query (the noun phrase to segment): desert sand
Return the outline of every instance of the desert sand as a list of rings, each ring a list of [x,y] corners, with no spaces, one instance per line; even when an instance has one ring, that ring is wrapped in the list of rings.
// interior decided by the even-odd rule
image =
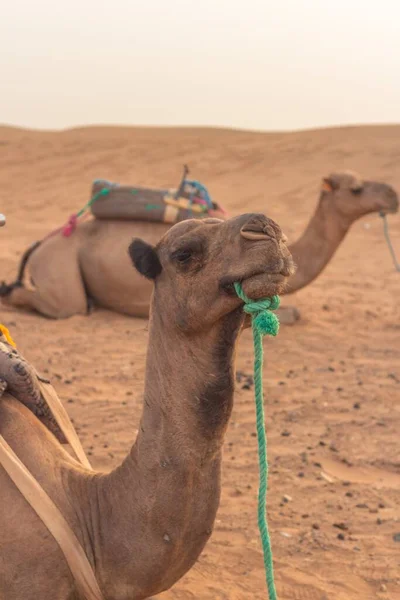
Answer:
[[[395,272],[384,238],[382,223],[376,214],[357,222],[323,275],[295,296],[285,296],[283,304],[297,304],[303,319],[294,326],[282,327],[278,338],[266,340],[264,377],[270,470],[268,513],[274,556],[278,595],[281,600],[337,600],[400,599],[400,274]],[[22,251],[33,241],[42,238],[88,201],[93,178],[160,187],[177,185],[184,161],[190,165],[193,176],[208,186],[213,198],[234,214],[258,210],[278,221],[291,241],[300,234],[316,204],[321,178],[333,170],[356,169],[366,178],[385,180],[400,190],[400,127],[378,126],[267,134],[226,130],[92,127],[56,132],[40,132],[0,126],[0,210],[9,220],[0,233],[0,279],[13,280]],[[0,308],[0,320],[9,327],[22,353],[50,377],[72,417],[94,467],[107,469],[120,461],[134,439],[140,415],[147,339],[147,322],[99,310],[89,317],[77,317],[58,322],[4,308]],[[193,570],[170,591],[161,596],[167,600],[259,600],[267,598],[256,514],[258,473],[253,391],[246,378],[252,374],[252,343],[249,331],[241,338],[237,363],[239,374],[234,410],[224,448],[223,493],[213,537]],[[388,217],[394,243],[400,255],[400,216]]]

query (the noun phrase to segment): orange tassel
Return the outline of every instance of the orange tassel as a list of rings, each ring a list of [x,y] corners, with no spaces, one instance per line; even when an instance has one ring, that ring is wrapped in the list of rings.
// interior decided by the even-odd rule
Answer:
[[[0,333],[4,335],[6,339],[7,342],[12,346],[16,348],[16,345],[11,336],[8,329],[4,326],[5,325],[0,324]]]

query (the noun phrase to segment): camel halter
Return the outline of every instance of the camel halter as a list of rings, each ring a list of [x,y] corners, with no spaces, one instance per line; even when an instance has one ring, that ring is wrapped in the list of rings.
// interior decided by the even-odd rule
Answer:
[[[92,568],[83,548],[75,534],[57,506],[17,456],[0,433],[0,463],[23,496],[33,509],[53,536],[62,551],[73,576],[79,593],[86,600],[105,600],[100,589]],[[92,469],[70,419],[53,387],[39,379],[38,382],[42,395],[48,404],[57,422],[83,467],[89,470]],[[0,331],[11,346],[16,347],[6,327],[0,324]]]
[[[391,241],[388,224],[386,214],[382,210],[379,214],[380,216],[383,220],[383,225],[385,238],[390,252],[392,257],[395,268],[397,272],[400,272],[400,265],[398,261],[397,260],[395,252]]]
[[[263,366],[263,350],[262,339],[264,335],[276,336],[279,330],[279,321],[277,316],[271,311],[279,308],[280,300],[278,296],[254,301],[247,297],[239,283],[234,283],[237,296],[244,302],[243,310],[251,316],[254,348],[254,371],[255,393],[257,435],[258,443],[259,471],[258,512],[258,523],[263,551],[264,563],[269,600],[277,600],[277,597],[274,580],[273,561],[271,545],[266,514],[266,502],[268,483],[267,442],[265,428],[262,370]]]
[[[79,541],[59,510],[47,494],[19,459],[0,434],[0,463],[28,502],[49,530],[59,545],[63,553],[80,592],[85,600],[104,600],[93,570]],[[267,335],[276,336],[279,330],[279,322],[277,316],[271,312],[279,307],[279,296],[253,301],[246,296],[240,284],[235,282],[236,293],[244,303],[243,311],[251,315],[255,357],[254,366],[256,416],[260,478],[258,498],[258,523],[262,544],[269,600],[277,600],[274,578],[272,552],[266,514],[266,500],[268,485],[267,443],[265,429],[265,421],[263,403],[263,383],[262,378],[263,356],[262,336]],[[56,393],[52,386],[46,387],[39,381],[43,395],[48,402],[59,425],[83,465],[87,468],[91,468],[71,422]],[[16,347],[6,327],[0,324],[0,330],[11,345]]]

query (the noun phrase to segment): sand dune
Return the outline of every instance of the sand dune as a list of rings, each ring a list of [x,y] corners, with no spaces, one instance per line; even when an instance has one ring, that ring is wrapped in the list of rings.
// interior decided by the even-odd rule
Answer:
[[[347,600],[400,597],[399,545],[392,536],[400,533],[400,301],[400,276],[395,272],[383,237],[381,220],[375,214],[357,223],[322,276],[312,285],[284,302],[297,304],[304,319],[294,327],[283,328],[278,339],[266,343],[265,391],[271,477],[268,505],[280,600]],[[120,182],[165,186],[177,185],[184,161],[190,165],[193,176],[207,185],[213,197],[233,214],[260,210],[280,223],[291,241],[300,233],[316,203],[321,177],[335,169],[351,168],[360,171],[364,177],[384,180],[400,189],[400,126],[339,128],[282,134],[210,129],[89,127],[49,133],[0,126],[0,211],[8,215],[7,227],[0,232],[0,278],[13,278],[21,252],[33,241],[45,235],[88,201],[92,179],[101,177]],[[126,452],[135,435],[140,412],[147,335],[146,322],[100,311],[89,317],[56,322],[2,308],[1,318],[11,329],[23,353],[51,377],[79,429],[82,440],[96,467],[115,465]],[[222,500],[214,535],[195,568],[171,591],[162,596],[167,599],[236,600],[267,598],[256,522],[257,460],[252,391],[238,385],[234,414],[226,440]],[[247,332],[240,345],[237,368],[248,375],[252,369],[252,344]],[[400,216],[390,217],[392,237],[400,255]],[[292,501],[281,500],[286,493]]]

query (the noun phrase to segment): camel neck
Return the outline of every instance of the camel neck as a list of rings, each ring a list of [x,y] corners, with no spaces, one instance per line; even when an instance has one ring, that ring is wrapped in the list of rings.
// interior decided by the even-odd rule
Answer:
[[[240,309],[227,316],[210,329],[193,334],[184,333],[164,319],[162,313],[158,312],[151,317],[147,359],[143,415],[141,425],[142,433],[146,433],[146,427],[151,429],[162,421],[163,427],[170,426],[181,439],[188,442],[188,453],[191,454],[189,446],[193,444],[193,452],[198,458],[200,452],[205,458],[221,448],[223,437],[231,413],[234,387],[234,352],[236,341],[242,322]]]
[[[292,245],[289,248],[297,268],[295,274],[290,278],[288,287],[287,289],[288,293],[297,291],[310,283],[321,273],[332,257],[345,236],[351,225],[351,220],[343,217],[339,215],[335,207],[326,202],[321,198],[317,209],[311,219],[302,236]]]
[[[112,565],[113,578],[124,579],[131,598],[144,598],[169,588],[194,564],[211,534],[220,498],[221,446],[232,408],[234,385],[234,347],[242,323],[241,310],[237,310],[208,331],[188,336],[177,329],[156,310],[150,320],[143,412],[136,441],[124,463],[112,473],[99,480],[97,493],[100,510],[108,515],[107,519],[99,518],[100,532],[95,537],[114,540],[120,547],[118,565],[114,563],[113,556],[100,551],[102,564]],[[129,568],[133,560],[135,564],[134,575]]]

